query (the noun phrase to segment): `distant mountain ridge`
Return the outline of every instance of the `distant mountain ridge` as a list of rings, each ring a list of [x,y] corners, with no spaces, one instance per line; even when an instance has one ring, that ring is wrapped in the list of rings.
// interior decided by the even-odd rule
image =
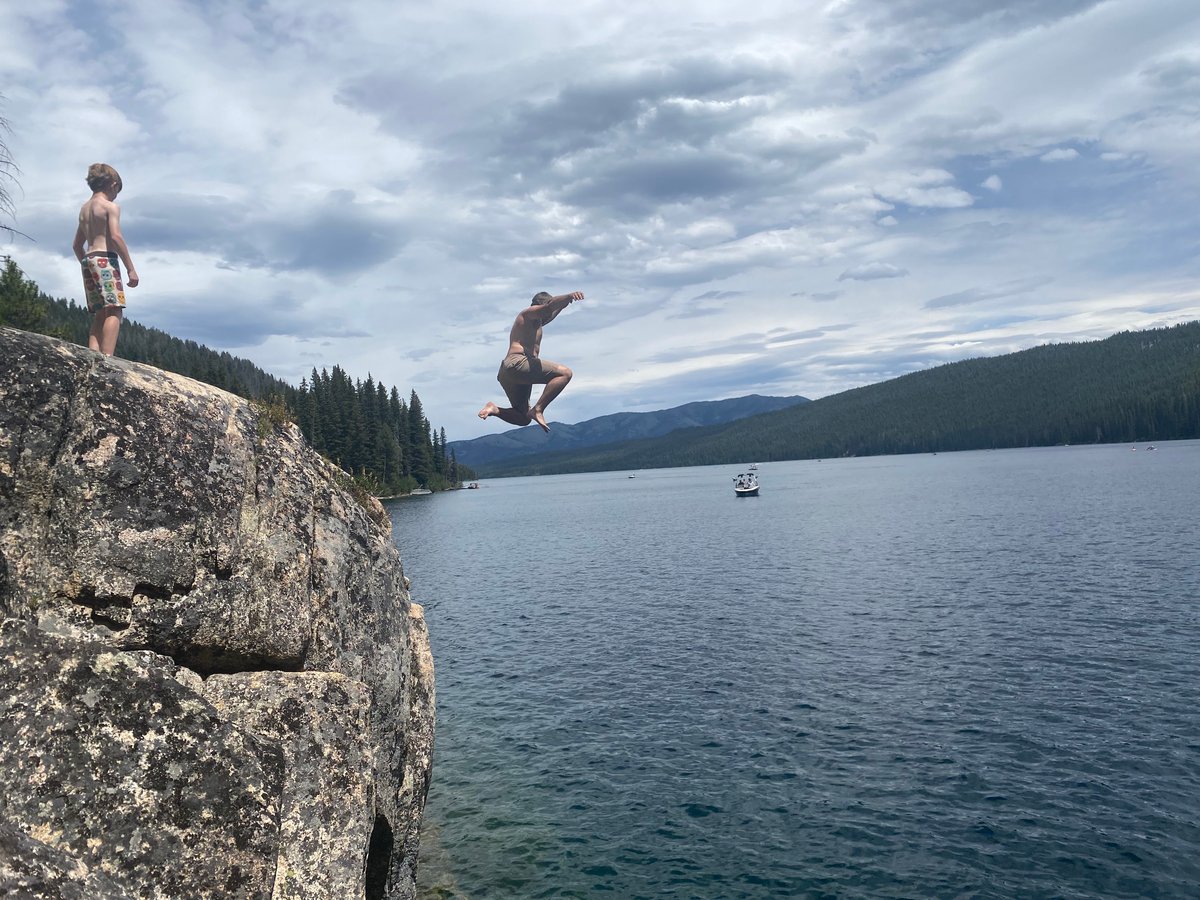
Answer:
[[[1119,333],[1103,340],[1045,345],[996,357],[970,359],[938,366],[775,412],[769,412],[719,425],[679,430],[663,436],[511,460],[484,467],[478,474],[489,477],[723,464],[739,462],[823,458],[1077,444],[1200,439],[1200,320],[1169,327]]]
[[[446,449],[453,452],[458,463],[472,468],[537,454],[584,449],[605,444],[663,436],[679,429],[725,424],[745,417],[781,410],[811,401],[801,396],[775,397],[754,394],[736,398],[714,401],[698,401],[667,409],[647,412],[622,412],[599,417],[574,424],[553,423],[549,435],[535,427],[512,429],[470,440],[449,442]]]

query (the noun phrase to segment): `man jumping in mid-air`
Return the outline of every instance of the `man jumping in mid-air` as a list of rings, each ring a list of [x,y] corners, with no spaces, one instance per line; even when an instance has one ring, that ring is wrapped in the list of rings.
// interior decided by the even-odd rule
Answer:
[[[497,376],[511,404],[511,408],[502,408],[489,401],[478,414],[482,420],[495,415],[512,425],[525,426],[535,421],[544,431],[550,431],[543,414],[545,409],[570,381],[573,373],[568,367],[538,357],[544,327],[571,303],[585,298],[579,291],[555,297],[543,291],[533,297],[530,305],[516,316],[510,332],[510,347]],[[545,384],[536,405],[530,407],[532,384]]]

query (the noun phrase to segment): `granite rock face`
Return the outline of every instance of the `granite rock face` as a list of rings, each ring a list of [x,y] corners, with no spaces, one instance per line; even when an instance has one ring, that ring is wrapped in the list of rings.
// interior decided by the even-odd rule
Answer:
[[[103,876],[90,871],[86,865],[65,853],[52,849],[11,826],[0,824],[0,898],[60,898],[64,900],[131,900],[131,895]]]
[[[420,607],[410,602],[400,560],[381,506],[346,492],[344,475],[309,449],[293,425],[279,424],[242,399],[186,378],[35,335],[0,327],[0,617],[8,620],[0,630],[0,824],[42,847],[59,865],[23,874],[49,886],[29,897],[71,897],[85,878],[106,879],[106,895],[138,897],[404,898],[413,896],[420,820],[430,774],[434,709],[432,662]]]

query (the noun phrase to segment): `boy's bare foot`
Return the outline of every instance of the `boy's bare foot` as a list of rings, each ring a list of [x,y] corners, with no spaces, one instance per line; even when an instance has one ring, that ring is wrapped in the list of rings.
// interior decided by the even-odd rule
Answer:
[[[492,402],[489,402],[479,411],[478,415],[481,419],[485,419],[490,416],[495,415],[499,412],[499,408]]]
[[[542,411],[536,407],[530,409],[529,414],[532,420],[536,422],[543,430],[543,431],[548,433],[550,429],[544,418]]]

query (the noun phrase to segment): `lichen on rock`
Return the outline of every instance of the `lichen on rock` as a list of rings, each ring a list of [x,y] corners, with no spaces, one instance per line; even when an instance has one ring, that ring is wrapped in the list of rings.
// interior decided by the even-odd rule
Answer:
[[[59,341],[0,327],[0,612],[3,644],[0,824],[75,860],[133,897],[412,897],[420,818],[428,785],[434,717],[433,671],[423,619],[408,595],[401,563],[380,508],[369,509],[338,485],[344,474],[310,450],[294,426],[260,422],[264,412],[224,391],[153,368],[111,358]],[[237,876],[209,874],[181,848],[237,869]],[[126,825],[105,829],[98,824],[110,810]],[[60,779],[62,789],[51,797],[44,786]]]

